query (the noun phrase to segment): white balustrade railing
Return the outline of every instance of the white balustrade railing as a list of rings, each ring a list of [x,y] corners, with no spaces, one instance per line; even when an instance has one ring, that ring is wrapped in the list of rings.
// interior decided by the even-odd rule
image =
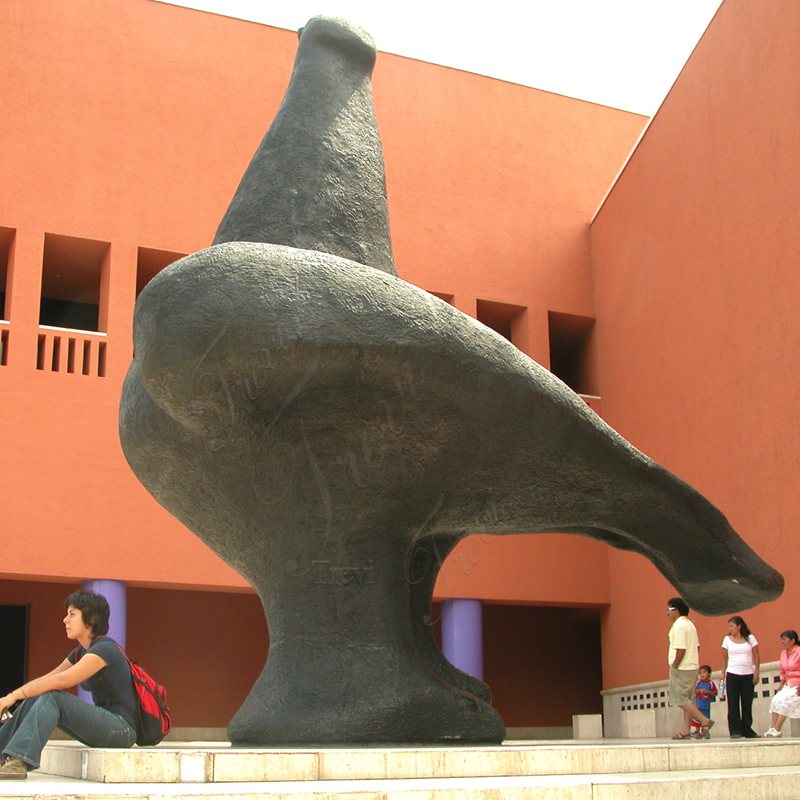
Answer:
[[[98,377],[106,377],[107,346],[107,333],[61,328],[39,325],[36,366],[38,370]]]
[[[603,718],[605,736],[609,738],[661,738],[669,736],[681,729],[682,711],[669,705],[668,694],[668,680],[658,681],[603,690]],[[753,705],[754,729],[762,734],[770,725],[769,703],[780,685],[780,663],[775,661],[763,663],[760,670],[760,681],[755,693]],[[711,706],[711,717],[715,720],[714,735],[728,736],[727,719],[727,700],[718,698]],[[719,685],[720,673],[714,672],[711,678]],[[784,735],[790,733],[788,724]]]

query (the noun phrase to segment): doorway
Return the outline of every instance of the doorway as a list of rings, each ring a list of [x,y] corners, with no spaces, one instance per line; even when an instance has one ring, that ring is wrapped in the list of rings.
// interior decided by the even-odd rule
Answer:
[[[0,695],[5,695],[25,683],[27,668],[29,606],[17,605],[0,605],[0,628],[3,632],[2,641],[0,648]]]

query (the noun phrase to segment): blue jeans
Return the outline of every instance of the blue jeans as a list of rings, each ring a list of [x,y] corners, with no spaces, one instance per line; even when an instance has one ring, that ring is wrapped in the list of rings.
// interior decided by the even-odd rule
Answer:
[[[12,719],[8,720],[0,726],[0,751],[3,755],[18,758],[34,769],[39,767],[42,750],[55,729],[59,728],[79,741],[90,746],[127,748],[135,743],[136,733],[133,727],[124,719],[108,710],[86,702],[66,691],[52,691],[24,701],[17,709]]]

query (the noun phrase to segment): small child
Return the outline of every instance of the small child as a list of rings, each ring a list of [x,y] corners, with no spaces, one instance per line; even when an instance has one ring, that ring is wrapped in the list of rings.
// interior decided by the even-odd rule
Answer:
[[[695,689],[696,705],[698,710],[707,717],[710,717],[710,703],[715,700],[718,692],[717,687],[711,679],[711,667],[708,665],[702,665],[699,669],[699,678],[696,684]],[[693,739],[710,738],[710,732],[702,732],[700,722],[692,718],[691,722]]]

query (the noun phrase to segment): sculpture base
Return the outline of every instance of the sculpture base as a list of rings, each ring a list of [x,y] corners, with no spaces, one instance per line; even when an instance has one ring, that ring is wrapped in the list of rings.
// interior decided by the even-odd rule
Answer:
[[[156,748],[117,750],[87,748],[75,742],[52,743],[44,749],[42,770],[30,774],[25,791],[26,796],[88,795],[106,798],[211,796],[223,798],[282,797],[296,794],[308,798],[365,797],[421,797],[439,800],[490,800],[499,796],[514,798],[546,796],[551,800],[574,800],[578,798],[658,798],[662,800],[681,800],[689,796],[746,797],[750,800],[772,800],[795,797],[800,774],[800,740],[747,740],[743,743],[712,739],[707,742],[674,742],[661,740],[577,742],[569,741],[511,742],[493,748],[395,748],[264,750],[233,748],[223,743],[164,743]],[[165,784],[190,784],[180,789]],[[84,791],[84,781],[96,781]],[[213,782],[208,787],[190,785]]]
[[[505,728],[499,714],[486,702],[439,680],[416,659],[398,648],[393,654],[394,660],[384,657],[373,660],[366,651],[353,658],[354,648],[314,665],[323,680],[315,683],[300,664],[300,658],[285,659],[282,648],[272,649],[265,670],[254,685],[248,697],[228,725],[229,740],[237,747],[329,747],[410,745],[431,746],[477,744],[499,744],[505,739]],[[292,669],[294,673],[294,684],[286,678]]]

